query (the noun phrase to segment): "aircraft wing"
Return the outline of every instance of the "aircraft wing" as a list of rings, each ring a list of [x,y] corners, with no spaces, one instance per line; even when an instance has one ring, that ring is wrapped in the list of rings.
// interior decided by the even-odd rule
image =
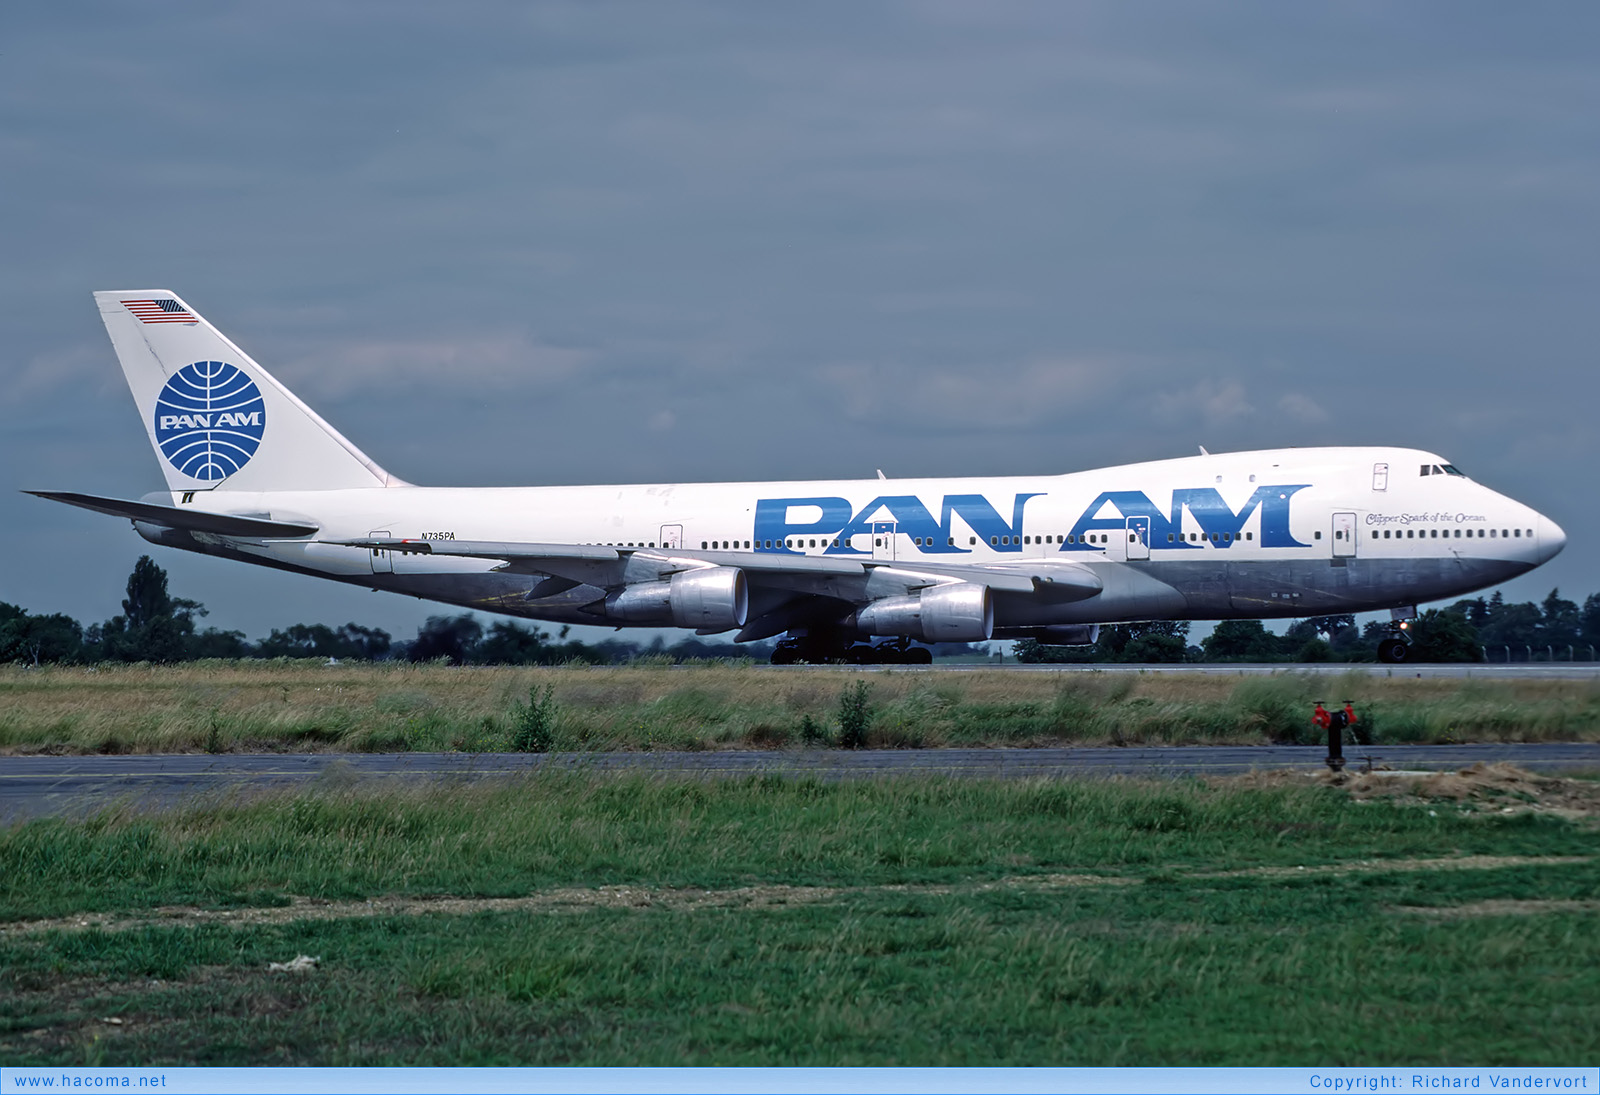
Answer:
[[[184,508],[70,492],[50,491],[24,491],[29,494],[102,513],[169,528],[226,536],[256,538],[297,538],[309,536],[319,531],[317,526],[276,521],[263,517],[218,514]]]
[[[1102,580],[1089,566],[1066,560],[1030,560],[991,564],[974,564],[782,554],[771,552],[697,550],[678,548],[621,548],[602,545],[571,545],[511,542],[364,538],[330,542],[342,545],[407,553],[504,560],[503,571],[546,575],[606,588],[630,581],[629,560],[652,563],[660,574],[708,565],[738,567],[755,582],[790,579],[861,579],[874,570],[888,570],[911,577],[926,575],[930,585],[946,579],[983,584],[998,592],[1041,594],[1054,601],[1076,601],[1097,595],[1103,588]]]

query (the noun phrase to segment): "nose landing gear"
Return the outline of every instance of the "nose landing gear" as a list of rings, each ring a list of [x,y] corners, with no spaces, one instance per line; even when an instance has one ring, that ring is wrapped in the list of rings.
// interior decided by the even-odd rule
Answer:
[[[1416,618],[1417,612],[1413,605],[1391,610],[1392,620],[1385,638],[1380,641],[1378,647],[1378,658],[1380,662],[1391,664],[1402,664],[1413,660],[1412,641],[1408,633],[1409,624]]]

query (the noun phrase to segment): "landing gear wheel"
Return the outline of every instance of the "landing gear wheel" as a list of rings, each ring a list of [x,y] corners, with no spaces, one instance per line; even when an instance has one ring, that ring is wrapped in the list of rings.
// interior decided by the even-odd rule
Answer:
[[[791,665],[803,663],[818,665],[834,664],[851,660],[849,642],[830,632],[784,638],[778,643],[771,657],[771,665]]]
[[[1391,664],[1401,664],[1411,660],[1412,652],[1408,641],[1398,638],[1389,638],[1380,642],[1378,649],[1378,657],[1380,662]]]

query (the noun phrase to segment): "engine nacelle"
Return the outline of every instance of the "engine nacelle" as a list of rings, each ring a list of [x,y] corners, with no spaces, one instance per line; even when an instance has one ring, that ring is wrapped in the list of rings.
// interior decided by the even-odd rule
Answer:
[[[722,631],[744,626],[748,613],[748,583],[743,570],[731,567],[709,567],[675,573],[668,580],[636,583],[609,595],[604,603],[606,617],[637,624],[656,624],[710,631]]]
[[[863,607],[856,615],[857,626],[870,634],[904,636],[924,642],[968,642],[988,640],[993,633],[994,617],[992,594],[988,587],[973,583],[956,583],[923,589],[918,595],[885,598]]]

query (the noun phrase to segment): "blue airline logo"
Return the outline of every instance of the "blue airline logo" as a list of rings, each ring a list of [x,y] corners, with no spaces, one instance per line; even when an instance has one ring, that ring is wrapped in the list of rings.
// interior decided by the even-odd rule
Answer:
[[[1290,505],[1294,494],[1310,485],[1260,485],[1236,513],[1213,487],[1174,489],[1169,512],[1161,512],[1142,491],[1103,492],[1093,501],[1071,529],[1072,539],[1062,550],[1097,550],[1093,544],[1084,544],[1084,534],[1098,530],[1124,530],[1128,518],[1146,518],[1149,522],[1148,540],[1151,548],[1196,549],[1205,546],[1227,548],[1239,540],[1240,531],[1256,510],[1260,510],[1260,545],[1264,547],[1311,547],[1294,538],[1290,530]],[[1183,515],[1186,510],[1200,530],[1201,541],[1187,541],[1183,535]],[[1115,515],[1103,513],[1108,506],[1115,510]]]
[[[1015,494],[1009,520],[987,498],[977,494],[945,495],[936,518],[933,511],[916,496],[878,496],[857,511],[846,498],[826,496],[762,499],[757,501],[753,533],[756,550],[798,554],[784,544],[790,538],[821,537],[827,541],[826,555],[868,555],[872,552],[853,546],[852,537],[890,530],[904,535],[924,554],[967,554],[972,549],[954,544],[954,518],[959,517],[974,534],[1000,552],[1020,552],[1025,505],[1038,493]],[[1294,494],[1310,485],[1260,485],[1237,512],[1211,487],[1174,489],[1170,509],[1162,511],[1141,491],[1103,492],[1089,505],[1071,528],[1070,542],[1060,545],[1060,552],[1101,550],[1097,545],[1084,542],[1089,532],[1126,529],[1129,518],[1148,520],[1148,540],[1152,548],[1198,549],[1203,543],[1182,538],[1185,511],[1201,531],[1205,546],[1229,548],[1258,509],[1261,547],[1309,547],[1290,534],[1290,505]]]
[[[982,495],[946,495],[938,519],[916,496],[879,496],[855,512],[848,499],[833,497],[762,499],[757,502],[753,533],[761,550],[798,554],[782,546],[786,538],[804,536],[836,537],[839,543],[826,549],[830,555],[871,555],[870,551],[852,547],[851,536],[879,531],[888,523],[898,532],[922,540],[921,551],[933,554],[968,553],[968,549],[950,545],[954,517],[959,516],[979,536],[1018,542],[1001,550],[1019,550],[1025,502],[1039,494],[1016,494],[1009,523]],[[792,521],[791,509],[820,509],[820,517],[813,521]]]
[[[236,473],[250,460],[258,449],[265,431],[265,403],[257,386],[240,368],[222,361],[199,361],[183,367],[169,379],[157,400],[153,422],[157,444],[166,460],[180,473],[200,481],[217,481]]]

